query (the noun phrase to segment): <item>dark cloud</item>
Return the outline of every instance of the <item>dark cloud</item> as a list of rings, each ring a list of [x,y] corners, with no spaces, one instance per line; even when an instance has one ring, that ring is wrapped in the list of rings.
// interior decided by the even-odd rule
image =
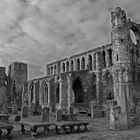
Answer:
[[[110,13],[114,8],[116,6],[120,6],[127,10],[127,15],[139,22],[140,20],[139,16],[140,2],[139,0],[80,0],[1,0],[0,7],[0,57],[0,64],[5,66],[9,65],[12,61],[16,61],[18,60],[23,61],[29,64],[29,80],[35,76],[40,76],[45,74],[45,65],[49,62],[63,57],[72,55],[77,52],[77,53],[88,49],[94,48],[107,43],[110,43]]]

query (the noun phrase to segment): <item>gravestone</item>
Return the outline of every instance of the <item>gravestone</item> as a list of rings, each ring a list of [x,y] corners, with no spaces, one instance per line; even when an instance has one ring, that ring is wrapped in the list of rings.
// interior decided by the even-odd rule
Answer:
[[[74,107],[72,106],[70,106],[69,111],[70,114],[73,114],[74,112]]]
[[[48,122],[49,120],[49,108],[48,107],[44,107],[42,110],[42,113],[41,118],[42,122]]]
[[[79,114],[79,109],[75,107],[73,113],[75,114]]]
[[[90,100],[89,106],[90,104],[91,112],[91,116],[92,118],[101,117],[102,116],[101,107],[98,101],[96,100],[92,100],[91,102]]]
[[[62,110],[60,109],[56,111],[56,121],[62,121]]]
[[[27,106],[23,106],[21,113],[21,117],[24,118],[28,116],[28,107]]]
[[[12,103],[12,114],[18,114],[18,106],[16,101],[15,99]]]
[[[38,113],[41,114],[42,108],[42,106],[40,104],[38,107]]]
[[[111,107],[110,110],[110,114],[109,125],[109,129],[114,129],[112,130],[116,129],[120,129],[120,114],[121,110],[120,106],[115,106],[117,107]]]

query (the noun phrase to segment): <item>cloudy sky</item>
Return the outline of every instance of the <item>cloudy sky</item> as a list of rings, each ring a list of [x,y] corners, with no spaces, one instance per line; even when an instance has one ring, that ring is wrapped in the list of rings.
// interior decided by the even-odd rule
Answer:
[[[100,46],[105,44],[110,43],[110,11],[116,6],[120,6],[127,11],[127,15],[135,21],[140,23],[140,0],[0,0],[0,65],[7,67],[11,62],[16,61],[21,61],[27,63],[29,66],[29,79],[30,79],[46,75],[45,74],[45,66],[48,62],[68,56],[86,50]]]

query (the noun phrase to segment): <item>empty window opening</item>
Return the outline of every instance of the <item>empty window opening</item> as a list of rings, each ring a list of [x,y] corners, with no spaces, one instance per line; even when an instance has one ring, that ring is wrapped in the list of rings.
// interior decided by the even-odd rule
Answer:
[[[94,64],[93,62],[94,66],[94,70],[96,70],[96,54],[94,54]]]
[[[51,68],[51,76],[53,73],[53,65]]]
[[[31,88],[31,104],[33,101],[33,97],[34,99],[33,93],[34,95],[33,88],[34,90],[34,85],[32,85]]]
[[[112,50],[110,49],[108,50],[109,56],[109,65],[113,65],[112,56]]]
[[[80,70],[80,59],[78,57],[77,62],[77,70]]]
[[[90,54],[88,58],[89,64],[89,70],[92,70],[92,56]]]
[[[81,63],[82,66],[82,70],[85,70],[85,58],[83,56],[82,61],[82,65]]]
[[[67,60],[66,67],[67,73],[69,70],[69,62]]]
[[[56,90],[56,103],[59,103],[59,85],[58,83]]]
[[[106,67],[106,63],[105,58],[106,54],[104,50],[102,53],[103,57],[103,67]]]
[[[62,66],[62,72],[65,72],[65,63],[63,63]]]
[[[71,71],[75,70],[74,69],[73,60],[71,60]]]
[[[118,53],[116,56],[116,61],[118,61],[119,60]]]

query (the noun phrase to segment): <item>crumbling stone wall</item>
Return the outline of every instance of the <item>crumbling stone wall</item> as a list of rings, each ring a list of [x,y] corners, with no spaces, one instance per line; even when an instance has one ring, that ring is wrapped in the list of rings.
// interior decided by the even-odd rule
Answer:
[[[42,95],[42,88],[41,84],[43,80],[46,82],[48,90],[47,91],[47,95],[48,99],[47,104],[54,109],[60,108],[64,111],[68,111],[68,108],[73,104],[77,104],[83,106],[83,104],[89,105],[92,100],[98,103],[102,106],[108,100],[117,100],[118,106],[121,106],[122,123],[125,128],[129,125],[129,118],[131,110],[131,104],[135,103],[134,99],[138,99],[140,95],[139,92],[140,78],[140,71],[139,67],[140,63],[140,25],[134,22],[127,18],[125,11],[118,7],[113,11],[111,13],[111,22],[112,26],[111,31],[111,43],[76,55],[56,61],[47,65],[46,68],[46,76],[41,78],[29,81],[29,87],[31,87],[30,83],[34,86],[37,80],[40,84],[38,92],[39,103],[42,105],[41,97]],[[136,38],[136,42],[134,43],[131,37],[131,32],[133,32]],[[28,88],[29,99],[30,101],[31,95],[30,88]],[[34,89],[32,94],[35,95]],[[35,99],[33,95],[34,103],[36,99]],[[78,94],[81,92],[82,96]],[[78,96],[79,100],[77,98]]]

